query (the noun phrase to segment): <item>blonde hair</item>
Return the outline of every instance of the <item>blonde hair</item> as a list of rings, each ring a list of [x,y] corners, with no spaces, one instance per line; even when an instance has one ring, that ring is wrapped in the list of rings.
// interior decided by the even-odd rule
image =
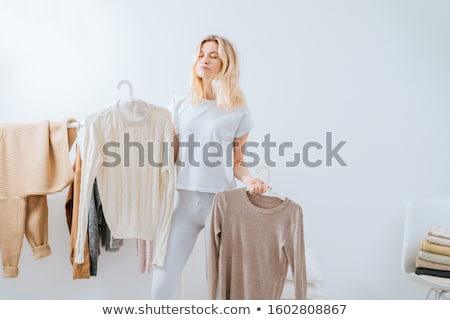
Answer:
[[[191,80],[192,96],[192,101],[194,105],[199,104],[201,100],[205,97],[205,93],[203,89],[202,80],[196,73],[196,63],[202,46],[205,42],[214,41],[218,44],[218,55],[222,62],[222,67],[219,73],[212,81],[213,91],[215,95],[218,106],[227,109],[242,106],[246,103],[244,95],[239,86],[239,78],[240,74],[239,63],[236,51],[231,43],[223,37],[215,35],[209,35],[202,40],[199,44],[192,68]]]

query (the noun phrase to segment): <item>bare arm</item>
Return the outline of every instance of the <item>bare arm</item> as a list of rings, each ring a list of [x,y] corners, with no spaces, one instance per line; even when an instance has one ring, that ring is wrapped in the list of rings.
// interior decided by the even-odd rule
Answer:
[[[248,186],[250,186],[252,191],[255,193],[263,193],[267,191],[267,187],[262,179],[254,178],[249,172],[248,168],[243,165],[244,157],[243,149],[248,138],[248,133],[243,136],[234,139],[234,176]]]
[[[173,144],[174,150],[174,159],[175,163],[176,163],[178,155],[179,146],[179,142],[177,134],[175,128],[175,127],[172,123]]]

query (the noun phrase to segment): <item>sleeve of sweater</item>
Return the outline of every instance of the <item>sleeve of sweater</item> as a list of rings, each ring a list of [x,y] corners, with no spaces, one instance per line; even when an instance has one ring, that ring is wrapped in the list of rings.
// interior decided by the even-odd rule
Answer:
[[[84,263],[84,250],[86,239],[87,238],[81,235],[86,235],[88,223],[88,214],[91,195],[96,175],[101,164],[100,145],[99,141],[102,133],[98,126],[99,124],[93,119],[88,117],[85,121],[85,130],[82,142],[82,152],[81,156],[82,160],[82,168],[80,188],[80,200],[78,216],[78,222],[77,235],[75,245],[75,263]]]
[[[298,207],[299,213],[298,211],[297,219],[296,223],[292,223],[291,236],[292,241],[288,241],[291,243],[291,246],[286,244],[287,254],[292,273],[295,286],[295,299],[300,300],[305,300],[307,297],[307,281],[306,272],[305,249],[303,227],[303,218],[302,211],[301,207]]]
[[[211,211],[210,227],[210,231],[208,243],[208,258],[207,262],[208,278],[208,299],[215,300],[217,299],[218,281],[219,275],[218,271],[219,265],[219,253],[221,242],[221,235],[222,215],[219,203],[221,198],[223,198],[223,194],[219,191],[214,198]]]
[[[170,113],[167,113],[167,119],[165,119],[164,133],[161,145],[161,162],[165,164],[160,169],[160,184],[159,188],[160,196],[160,206],[161,210],[156,245],[154,260],[153,265],[157,267],[163,267],[167,249],[167,244],[170,231],[173,212],[176,174],[175,170],[173,140],[171,125],[171,118]]]

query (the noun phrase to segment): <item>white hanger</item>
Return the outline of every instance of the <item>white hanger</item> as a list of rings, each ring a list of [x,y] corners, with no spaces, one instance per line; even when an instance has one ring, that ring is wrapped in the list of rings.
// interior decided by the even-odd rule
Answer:
[[[134,98],[133,89],[133,87],[130,81],[126,80],[122,80],[118,82],[117,89],[121,90],[122,85],[127,85],[129,89],[130,98]],[[78,129],[84,126],[85,125],[81,122],[76,121],[74,122],[70,122],[67,124],[67,128],[76,128]]]
[[[151,106],[150,104],[143,100],[135,97],[134,98],[133,87],[130,81],[126,80],[122,80],[118,83],[117,87],[119,91],[123,84],[128,86],[129,90],[130,97],[127,99],[118,101],[118,105],[120,109],[126,118],[130,119],[138,120],[136,119],[141,119],[147,115]]]
[[[267,187],[267,191],[261,195],[264,195],[276,197],[284,201],[286,198],[286,197],[277,193],[271,188],[269,184],[270,176],[270,168],[266,165],[260,165],[256,170],[256,174],[259,174],[262,169],[266,170],[267,174],[266,180],[262,179],[265,183]],[[251,189],[252,188],[248,187],[247,190],[250,191]]]
[[[126,80],[122,80],[118,82],[117,88],[120,90],[123,84],[126,84],[129,88],[129,90],[130,98],[134,98],[133,89],[133,87],[130,81]]]

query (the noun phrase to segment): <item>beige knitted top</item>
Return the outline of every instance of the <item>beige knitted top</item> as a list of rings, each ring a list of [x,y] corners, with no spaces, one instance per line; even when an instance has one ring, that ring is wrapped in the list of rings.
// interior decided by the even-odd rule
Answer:
[[[306,290],[307,286],[304,242],[303,233],[303,217],[302,208],[295,202],[287,198],[283,200],[273,197],[248,193],[245,188],[238,188],[217,193],[214,199],[212,211],[209,243],[208,264],[208,283],[210,299],[258,299],[269,300],[280,299],[289,266],[291,269],[295,286],[295,299],[306,299]]]
[[[76,137],[76,129],[67,129],[67,123],[75,119],[70,119],[62,121],[46,121],[17,124],[0,124],[0,196],[22,196],[51,194],[61,191],[70,184],[73,179],[73,171],[70,159],[69,152]]]

